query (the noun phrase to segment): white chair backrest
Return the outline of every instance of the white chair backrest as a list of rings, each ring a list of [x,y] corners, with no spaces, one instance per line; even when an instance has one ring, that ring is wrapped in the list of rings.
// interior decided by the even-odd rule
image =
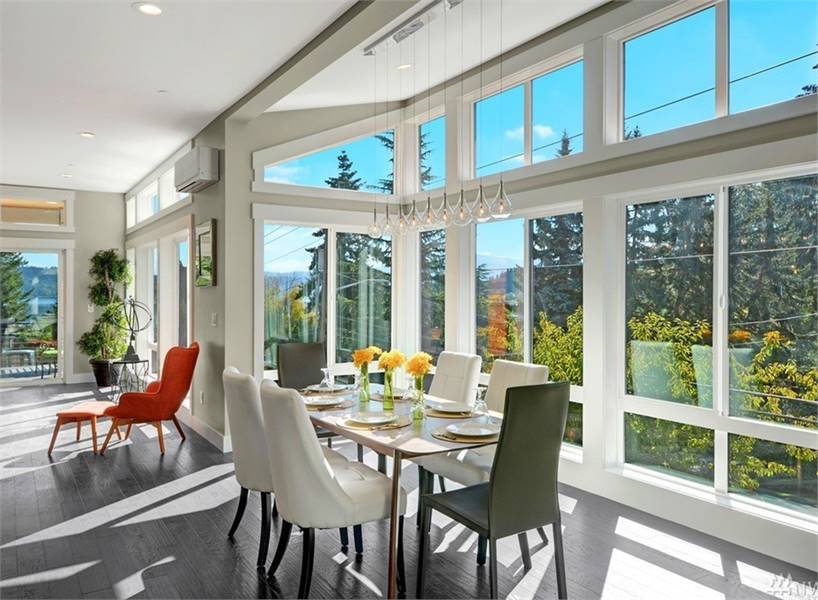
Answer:
[[[430,395],[461,403],[473,404],[479,380],[482,358],[476,355],[444,351],[439,355],[434,375],[429,391]]]
[[[278,509],[283,519],[300,526],[321,528],[336,527],[338,523],[347,524],[353,511],[352,500],[336,481],[332,469],[325,459],[314,429],[310,421],[302,398],[295,390],[277,387],[272,381],[265,379],[261,386],[261,402]]]
[[[223,373],[223,382],[228,421],[231,436],[236,478],[241,486],[250,490],[269,492],[273,492],[273,483],[261,408],[258,385],[252,376],[243,374],[233,367],[227,367]]]
[[[498,359],[493,364],[485,399],[489,409],[500,412],[504,411],[505,403],[506,388],[528,385],[533,385],[547,383],[549,374],[548,366],[516,362]]]

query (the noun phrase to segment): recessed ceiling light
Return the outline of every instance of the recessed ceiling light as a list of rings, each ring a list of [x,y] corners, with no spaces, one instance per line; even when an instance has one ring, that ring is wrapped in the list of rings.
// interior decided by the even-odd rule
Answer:
[[[408,64],[408,63],[406,64],[402,64],[397,67],[398,70],[404,70],[408,69],[412,67],[412,64]]]
[[[93,138],[95,137],[95,133],[88,131],[84,131],[79,133],[80,136],[86,138]]]
[[[147,16],[157,16],[162,14],[162,9],[155,4],[148,2],[134,2],[131,6]]]
[[[68,179],[68,178],[72,178],[74,176],[71,174],[65,173],[61,173],[61,177]]]
[[[160,89],[156,91],[158,92],[156,93],[161,94],[168,94],[169,92],[169,90],[165,89]]]

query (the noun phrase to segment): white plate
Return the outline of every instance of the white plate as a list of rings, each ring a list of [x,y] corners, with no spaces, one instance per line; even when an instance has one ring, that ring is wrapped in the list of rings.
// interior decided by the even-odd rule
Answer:
[[[473,407],[471,405],[463,403],[447,402],[440,402],[432,400],[428,400],[427,403],[431,408],[437,411],[447,413],[470,413]]]
[[[341,404],[344,400],[337,397],[317,396],[307,397],[303,400],[308,407],[322,407],[333,406]]]
[[[396,419],[396,415],[377,412],[361,412],[353,415],[348,418],[353,423],[368,425],[380,425],[390,423]]]
[[[315,384],[307,386],[306,390],[312,392],[338,393],[348,391],[351,387],[344,385],[334,385],[328,388],[323,388],[318,384]]]
[[[501,428],[499,424],[491,423],[461,422],[448,425],[445,429],[450,433],[458,436],[471,437],[487,437],[499,434]]]

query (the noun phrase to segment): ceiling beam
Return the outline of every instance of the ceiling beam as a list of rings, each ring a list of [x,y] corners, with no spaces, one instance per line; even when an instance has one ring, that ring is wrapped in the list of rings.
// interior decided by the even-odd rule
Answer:
[[[268,108],[316,75],[345,54],[362,44],[375,34],[422,0],[367,0],[358,2],[251,91],[226,111],[226,119],[248,121],[257,117]]]

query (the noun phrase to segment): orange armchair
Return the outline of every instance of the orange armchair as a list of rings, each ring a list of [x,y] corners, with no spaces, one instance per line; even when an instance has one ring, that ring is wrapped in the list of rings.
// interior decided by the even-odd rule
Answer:
[[[122,394],[119,400],[119,404],[106,409],[105,416],[112,417],[112,424],[103,444],[100,454],[104,453],[112,435],[124,421],[128,424],[125,439],[129,437],[132,425],[136,423],[153,423],[157,428],[160,451],[163,455],[165,450],[161,421],[172,420],[184,442],[185,436],[175,415],[182,403],[190,387],[199,351],[199,344],[195,342],[188,348],[174,347],[169,350],[164,361],[160,380],[150,383],[144,392],[130,392]]]

